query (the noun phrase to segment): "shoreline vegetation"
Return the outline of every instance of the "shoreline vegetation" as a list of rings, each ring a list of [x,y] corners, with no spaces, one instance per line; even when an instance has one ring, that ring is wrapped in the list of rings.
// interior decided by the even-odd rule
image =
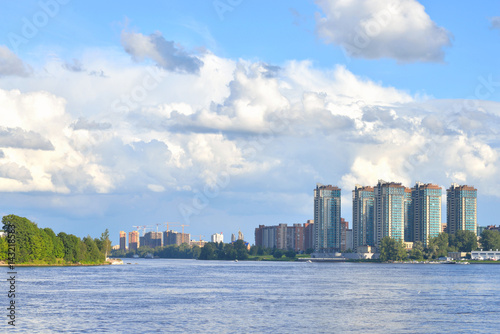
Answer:
[[[111,250],[111,243],[107,229],[102,233],[101,237],[93,239],[89,236],[80,239],[74,235],[61,232],[57,235],[49,228],[41,228],[26,218],[12,215],[2,217],[3,231],[13,231],[6,236],[0,237],[0,267],[12,264],[16,266],[31,267],[78,266],[92,266],[118,264],[124,264],[121,259],[139,257],[182,259],[244,261],[282,261],[319,262],[311,258],[312,249],[308,249],[305,253],[298,253],[293,250],[272,249],[259,246],[250,246],[241,239],[231,243],[207,243],[202,247],[185,243],[180,245],[169,245],[155,248],[141,247],[136,251]],[[402,243],[388,237],[383,238],[380,247],[380,259],[350,259],[341,257],[331,261],[324,260],[320,262],[376,263],[438,264],[445,263],[460,263],[465,261],[437,261],[441,257],[446,257],[449,252],[464,252],[469,254],[467,262],[471,264],[500,264],[500,261],[484,261],[470,260],[470,251],[478,249],[478,242],[475,234],[467,231],[459,231],[452,236],[444,232],[429,240],[429,245],[425,248],[421,242],[414,243],[413,250],[407,251]],[[483,248],[500,249],[500,232],[484,230],[479,241]],[[108,259],[108,254],[115,258]],[[345,253],[353,252],[349,250]]]
[[[17,266],[85,266],[106,265],[111,264],[107,256],[110,252],[111,248],[111,242],[109,238],[109,233],[107,228],[100,238],[91,239],[90,235],[81,239],[74,235],[61,232],[56,235],[51,228],[39,228],[36,223],[32,222],[26,218],[13,215],[7,215],[2,218],[3,231],[11,231],[8,236],[0,238],[0,259],[4,264],[0,266],[12,265]]]

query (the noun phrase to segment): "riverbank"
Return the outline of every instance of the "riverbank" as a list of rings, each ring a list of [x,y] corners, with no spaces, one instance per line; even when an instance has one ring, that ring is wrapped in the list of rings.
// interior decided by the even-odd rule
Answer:
[[[109,259],[105,262],[101,263],[31,263],[13,264],[14,267],[71,267],[92,266],[97,266],[116,265],[123,264],[123,260],[119,259]],[[4,261],[0,261],[0,267],[7,267],[10,265]]]

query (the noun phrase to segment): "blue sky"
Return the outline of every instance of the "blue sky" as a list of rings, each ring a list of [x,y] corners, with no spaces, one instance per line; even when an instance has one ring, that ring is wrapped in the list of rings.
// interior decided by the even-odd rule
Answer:
[[[227,239],[240,228],[251,243],[254,229],[258,224],[301,223],[312,218],[312,191],[316,182],[340,185],[343,190],[343,216],[351,220],[350,193],[355,183],[373,185],[379,177],[411,186],[417,181],[438,183],[445,189],[453,182],[475,185],[479,191],[479,225],[496,224],[493,211],[497,203],[499,145],[500,79],[497,60],[500,49],[500,11],[496,2],[434,1],[399,0],[392,3],[372,1],[200,1],[94,2],[44,0],[22,2],[0,1],[0,106],[0,213],[25,215],[42,226],[79,235],[97,236],[107,227],[117,243],[119,230],[131,231],[133,225],[150,225],[168,221],[189,224],[188,233],[206,236],[223,231]]]

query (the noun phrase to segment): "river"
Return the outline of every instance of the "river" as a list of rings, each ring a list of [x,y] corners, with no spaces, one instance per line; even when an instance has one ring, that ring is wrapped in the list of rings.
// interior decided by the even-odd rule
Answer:
[[[90,267],[18,267],[16,287],[16,325],[13,331],[5,315],[0,326],[2,332],[40,333],[343,333],[498,333],[500,326],[500,265],[451,265],[343,263],[253,262],[247,261],[233,262],[161,259],[124,259],[125,265]],[[7,308],[7,287],[5,283],[4,303]],[[8,279],[6,267],[3,274]]]

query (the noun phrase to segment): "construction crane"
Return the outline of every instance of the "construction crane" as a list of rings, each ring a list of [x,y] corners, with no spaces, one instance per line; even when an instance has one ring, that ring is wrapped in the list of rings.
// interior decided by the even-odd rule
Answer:
[[[187,226],[191,226],[189,225],[183,224],[179,224],[183,227],[182,228],[181,243],[184,243],[184,227]],[[188,241],[189,243],[189,240]]]
[[[144,236],[146,232],[147,228],[148,229],[152,227],[148,225],[144,225],[139,227],[142,228],[143,232],[143,235],[141,236]]]
[[[167,222],[160,225],[166,225],[167,229],[166,227],[167,239],[169,236],[169,226],[176,225],[180,225],[177,223]]]
[[[180,224],[173,222],[165,222],[167,223],[163,223],[162,225],[166,225],[167,229],[167,233],[169,230],[169,226],[171,226],[180,225]]]
[[[201,248],[202,241],[201,238],[206,236],[203,235],[199,235],[199,247]]]

